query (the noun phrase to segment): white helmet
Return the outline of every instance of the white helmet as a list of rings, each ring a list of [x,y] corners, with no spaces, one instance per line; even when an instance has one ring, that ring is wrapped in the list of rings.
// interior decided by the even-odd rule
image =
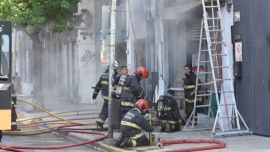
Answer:
[[[116,60],[115,60],[113,64],[114,68],[117,69],[120,63]]]

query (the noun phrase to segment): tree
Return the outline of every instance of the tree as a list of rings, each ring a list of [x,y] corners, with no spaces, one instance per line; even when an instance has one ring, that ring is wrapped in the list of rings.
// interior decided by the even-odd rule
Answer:
[[[34,83],[33,81],[34,89],[34,102],[39,105],[43,107],[42,86],[42,71],[41,67],[42,61],[42,53],[41,55],[42,48],[42,44],[40,39],[39,34],[44,31],[45,27],[49,25],[49,29],[53,32],[61,32],[65,30],[69,30],[73,29],[78,22],[81,23],[83,14],[87,11],[82,10],[80,14],[75,15],[72,9],[74,7],[76,7],[80,0],[1,0],[0,5],[0,19],[12,21],[15,27],[19,27],[23,29],[29,36],[33,42],[33,63],[34,61],[33,69]]]

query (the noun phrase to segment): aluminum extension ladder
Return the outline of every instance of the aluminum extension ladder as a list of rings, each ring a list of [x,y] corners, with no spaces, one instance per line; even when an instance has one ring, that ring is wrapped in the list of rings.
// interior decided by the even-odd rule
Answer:
[[[229,63],[229,59],[227,50],[226,45],[223,40],[224,34],[224,28],[222,23],[220,3],[219,0],[207,0],[209,1],[202,0],[203,14],[203,19],[201,25],[200,38],[200,42],[198,56],[197,76],[195,94],[195,101],[199,98],[203,98],[208,100],[208,103],[204,105],[197,105],[198,102],[194,102],[194,108],[192,113],[182,131],[189,130],[197,130],[208,129],[205,126],[212,126],[209,122],[202,127],[198,127],[201,125],[194,125],[194,121],[196,118],[199,119],[203,116],[195,116],[195,110],[199,108],[208,108],[208,114],[202,117],[210,118],[214,116],[211,105],[212,95],[215,98],[217,106],[217,111],[212,127],[212,137],[232,135],[252,134],[242,117],[237,108],[235,100],[234,90],[233,83],[232,68]],[[198,87],[204,87],[210,90],[202,94],[198,94]],[[198,84],[199,75],[205,75],[205,82]],[[203,64],[206,68],[206,71],[199,71],[199,66]],[[218,133],[216,130],[218,127],[220,130]]]

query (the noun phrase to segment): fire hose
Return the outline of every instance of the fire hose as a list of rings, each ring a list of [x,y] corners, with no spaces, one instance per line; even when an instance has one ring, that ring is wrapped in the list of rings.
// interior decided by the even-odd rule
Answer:
[[[85,123],[81,123],[72,121],[70,120],[64,119],[58,116],[56,118],[61,119],[57,121],[65,121],[72,124],[68,125],[64,125],[56,127],[54,126],[49,127],[40,129],[35,131],[39,131],[39,132],[24,134],[27,135],[33,135],[52,132],[71,132],[75,133],[92,134],[96,134],[101,135],[101,137],[93,139],[83,142],[75,144],[66,145],[52,146],[16,146],[2,145],[1,144],[0,149],[5,150],[17,152],[24,152],[19,149],[55,149],[68,148],[88,144],[99,141],[105,139],[107,135],[104,134],[99,132],[93,131],[91,131],[96,129],[92,128],[68,128],[66,127],[82,126],[87,124]],[[162,140],[157,144],[158,148],[163,148],[163,145],[179,144],[188,143],[203,143],[216,144],[214,145],[213,145],[197,147],[182,149],[176,149],[167,151],[170,152],[181,152],[196,151],[207,150],[224,148],[225,147],[225,143],[221,141],[217,140],[201,140],[183,139],[179,139],[177,140]],[[55,114],[52,114],[48,112],[44,109],[42,108],[38,108],[40,109],[47,113],[51,116],[55,117]],[[54,124],[56,120],[51,120],[47,122],[43,121],[49,124]],[[153,133],[149,133],[149,137],[151,144],[153,141],[152,136],[151,134]],[[10,133],[9,135],[17,133],[20,133],[20,131],[15,131]],[[153,121],[151,118],[151,113],[149,116],[149,121]],[[37,125],[40,123],[36,122],[38,123],[32,123],[32,125]],[[93,125],[96,123],[87,123],[89,125]],[[24,120],[28,120],[30,119],[26,119]],[[25,132],[29,132],[31,131],[27,131]]]
[[[198,147],[188,148],[180,149],[168,150],[165,152],[187,152],[200,151],[207,150],[220,149],[225,148],[225,143],[222,141],[213,139],[209,140],[204,140],[186,139],[177,139],[173,140],[161,140],[157,145],[158,148],[162,149],[164,145],[178,144],[191,143],[196,144],[203,143],[210,144],[214,144],[216,145],[211,145]]]
[[[101,137],[95,138],[87,141],[74,144],[65,145],[53,146],[18,146],[2,145],[1,144],[0,149],[12,151],[17,152],[23,152],[17,149],[21,149],[55,149],[69,148],[73,147],[80,146],[92,143],[103,140],[108,136],[103,133],[94,131],[86,130],[76,130],[66,129],[64,128],[69,127],[78,126],[76,125],[64,125],[57,128],[56,129],[57,132],[70,132],[77,133],[90,134],[94,134],[101,135]]]
[[[90,134],[94,134],[101,135],[101,137],[92,139],[87,141],[75,144],[66,145],[54,146],[18,146],[2,145],[1,144],[0,149],[10,151],[18,152],[22,152],[22,151],[18,149],[56,149],[67,148],[84,145],[99,141],[104,139],[108,136],[103,133],[94,131],[92,131],[97,129],[93,128],[79,128],[81,129],[75,128],[66,128],[69,127],[79,126],[86,125],[94,125],[97,123],[86,123],[76,122],[66,119],[63,118],[49,112],[44,109],[33,104],[28,101],[20,99],[19,100],[30,104],[47,113],[49,115],[45,116],[42,116],[45,117],[52,116],[61,120],[58,120],[42,121],[42,123],[51,124],[58,124],[54,122],[57,121],[64,121],[70,123],[68,124],[73,123],[70,125],[64,125],[56,127],[54,126],[33,130],[21,131],[6,131],[2,134],[9,135],[19,135],[17,134],[24,135],[35,135],[52,132],[70,132],[77,133]],[[21,120],[21,122],[31,120],[43,118],[41,117],[32,117],[34,118],[29,118]],[[40,122],[33,123],[33,121],[29,126],[36,126],[40,124]],[[74,120],[81,120],[78,118]],[[28,133],[30,132],[35,132],[33,133]],[[24,126],[28,126],[28,125],[24,125]],[[64,113],[66,112],[61,112]]]

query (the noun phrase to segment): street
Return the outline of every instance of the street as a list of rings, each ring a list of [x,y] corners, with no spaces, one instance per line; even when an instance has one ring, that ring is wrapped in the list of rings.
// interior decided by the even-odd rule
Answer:
[[[44,147],[47,146],[54,146],[67,145],[74,144],[79,142],[61,135],[52,133],[46,133],[46,134],[31,136],[11,136],[7,135],[3,136],[3,137],[2,141],[0,145],[3,146],[40,146]],[[47,151],[63,152],[61,151],[70,152],[94,152],[99,150],[95,150],[93,146],[91,149],[91,145],[86,145],[88,146],[81,146],[69,148],[59,149],[40,150],[38,149],[21,149],[22,151],[33,152],[43,152]]]

